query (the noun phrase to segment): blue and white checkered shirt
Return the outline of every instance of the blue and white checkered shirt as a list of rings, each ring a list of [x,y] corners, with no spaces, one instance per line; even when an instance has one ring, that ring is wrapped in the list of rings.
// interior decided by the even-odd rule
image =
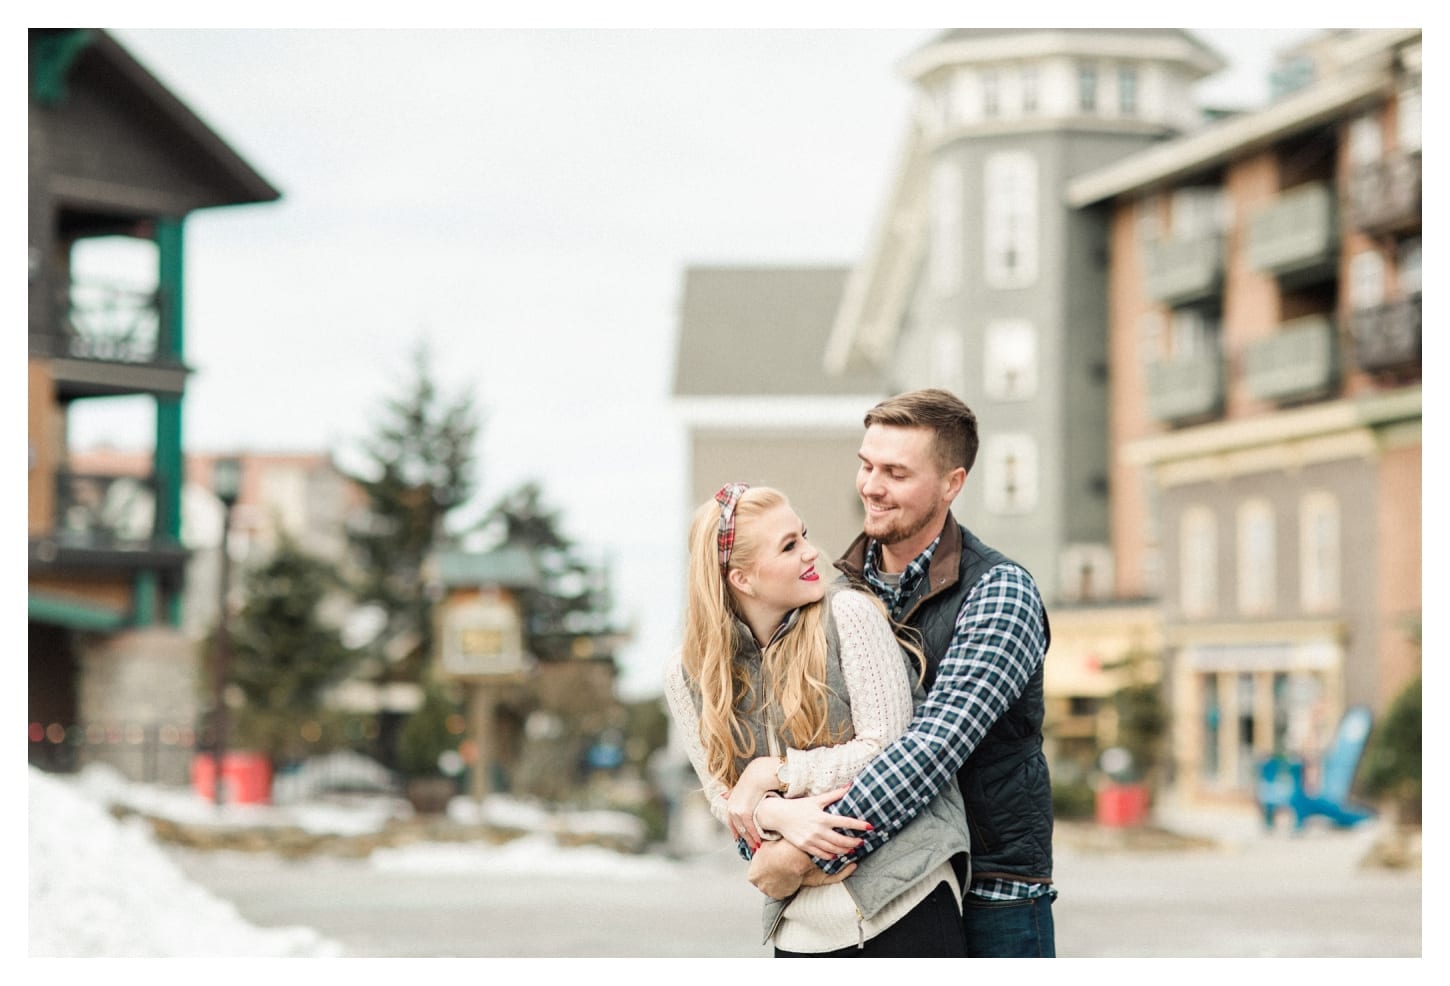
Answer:
[[[815,860],[829,874],[882,845],[914,817],[950,781],[993,724],[1014,703],[1046,657],[1043,603],[1032,576],[1015,564],[1003,563],[990,569],[967,596],[958,615],[953,640],[939,663],[936,679],[904,735],[889,745],[858,774],[846,796],[828,810],[869,821],[875,826],[856,851],[833,860]],[[900,619],[902,606],[926,571],[937,545],[935,541],[905,568],[897,586],[884,579],[876,565],[877,545],[868,544],[864,575],[895,619]],[[987,900],[1017,899],[1056,894],[1051,885],[996,879],[973,881],[968,895]]]

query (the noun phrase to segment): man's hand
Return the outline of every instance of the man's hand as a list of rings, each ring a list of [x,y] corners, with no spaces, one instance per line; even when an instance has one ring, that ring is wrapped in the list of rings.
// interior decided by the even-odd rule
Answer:
[[[854,871],[856,864],[852,863],[834,875],[827,875],[816,866],[809,855],[782,839],[765,843],[753,856],[748,873],[749,882],[767,896],[779,900],[789,897],[802,886],[817,886],[840,882]]]

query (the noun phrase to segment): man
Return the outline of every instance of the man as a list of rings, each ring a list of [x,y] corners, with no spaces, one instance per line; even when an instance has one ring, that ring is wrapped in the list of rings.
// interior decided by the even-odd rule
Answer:
[[[928,388],[885,400],[867,413],[856,486],[865,510],[864,531],[836,564],[850,580],[869,587],[884,601],[897,623],[915,633],[926,654],[928,693],[908,730],[865,767],[832,811],[873,824],[858,850],[836,860],[814,860],[825,874],[836,874],[889,839],[953,779],[961,785],[972,842],[972,877],[964,899],[963,918],[970,957],[1054,956],[1051,788],[1042,746],[1043,666],[1051,629],[1031,574],[957,524],[950,509],[974,463],[978,442],[974,412],[949,392]],[[784,841],[767,842],[752,860],[750,881],[773,898],[785,897],[804,879],[816,883],[810,858]]]

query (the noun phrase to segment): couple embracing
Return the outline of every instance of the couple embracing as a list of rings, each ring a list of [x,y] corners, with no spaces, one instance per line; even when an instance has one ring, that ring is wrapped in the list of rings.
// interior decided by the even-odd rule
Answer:
[[[689,583],[682,647],[666,673],[666,695],[713,813],[728,825],[749,865],[749,879],[765,896],[765,934],[777,957],[1054,957],[1051,789],[1042,747],[1043,665],[1051,631],[1039,593],[1028,571],[979,540],[950,512],[976,458],[978,439],[974,412],[947,391],[928,389],[889,398],[866,413],[856,485],[865,513],[864,530],[830,571],[785,496],[777,490],[729,482],[695,513],[689,536]]]

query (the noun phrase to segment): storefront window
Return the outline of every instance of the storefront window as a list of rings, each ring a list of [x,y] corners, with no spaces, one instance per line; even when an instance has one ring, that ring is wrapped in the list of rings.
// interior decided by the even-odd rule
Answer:
[[[1219,731],[1221,712],[1218,691],[1218,676],[1214,674],[1203,675],[1203,713],[1204,717],[1203,756],[1203,778],[1211,782],[1219,777]]]

